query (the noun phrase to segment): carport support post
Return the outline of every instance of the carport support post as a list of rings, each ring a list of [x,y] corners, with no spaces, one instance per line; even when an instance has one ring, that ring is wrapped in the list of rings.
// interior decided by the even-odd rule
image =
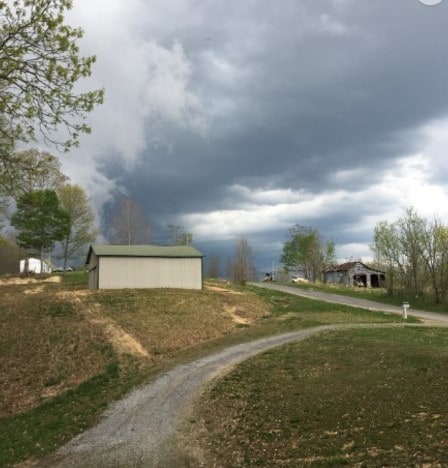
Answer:
[[[402,307],[403,305],[403,318],[406,319],[407,319],[407,311],[409,307],[409,303],[407,302],[403,302]]]

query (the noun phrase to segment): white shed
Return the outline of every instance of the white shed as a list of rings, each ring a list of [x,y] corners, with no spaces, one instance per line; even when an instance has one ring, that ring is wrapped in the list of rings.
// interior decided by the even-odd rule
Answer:
[[[47,264],[39,259],[33,258],[26,259],[20,260],[20,273],[30,272],[38,274],[43,273],[51,273],[51,268]]]
[[[89,289],[152,288],[203,289],[203,254],[196,249],[190,246],[118,245],[94,245],[89,248],[86,262],[89,273]]]

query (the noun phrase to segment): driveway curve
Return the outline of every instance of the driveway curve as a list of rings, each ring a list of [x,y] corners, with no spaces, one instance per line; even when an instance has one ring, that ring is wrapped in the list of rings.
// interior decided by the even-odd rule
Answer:
[[[242,361],[272,348],[291,342],[296,342],[321,333],[343,329],[359,327],[370,327],[401,326],[401,324],[352,324],[326,325],[268,337],[251,342],[237,345],[185,365],[178,366],[151,383],[134,390],[128,396],[112,405],[106,412],[101,423],[81,434],[49,456],[33,465],[43,468],[75,468],[168,467],[177,465],[169,462],[175,450],[172,444],[185,412],[206,382],[219,375],[223,374]],[[286,286],[261,284],[261,286],[323,300],[327,300],[363,308],[358,299],[354,304],[351,298],[343,298],[351,303],[343,302],[340,296],[333,298],[323,298],[321,293],[310,296],[308,292]],[[448,321],[443,316],[422,312],[425,319],[442,321],[446,325]],[[377,310],[401,313],[401,308],[380,308],[381,304],[373,303],[371,310]]]
[[[94,468],[103,467],[168,467],[167,460],[170,456],[170,440],[175,434],[183,412],[187,409],[200,388],[209,380],[248,358],[272,348],[294,341],[299,341],[311,336],[344,327],[340,325],[325,325],[317,327],[265,338],[233,346],[222,351],[185,365],[178,366],[152,383],[136,389],[123,399],[112,405],[106,412],[104,418],[100,424],[81,434],[41,462],[36,466],[65,468],[72,467]]]

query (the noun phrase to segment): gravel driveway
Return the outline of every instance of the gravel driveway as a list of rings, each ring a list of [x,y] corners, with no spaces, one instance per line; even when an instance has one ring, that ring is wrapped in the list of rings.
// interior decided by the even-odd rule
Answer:
[[[80,468],[125,467],[178,467],[171,456],[176,451],[170,446],[184,414],[203,385],[212,378],[228,371],[234,365],[248,358],[272,348],[289,342],[298,341],[317,334],[343,328],[356,327],[361,325],[326,325],[270,337],[247,343],[234,346],[186,365],[178,366],[152,383],[137,389],[115,404],[105,413],[103,421],[97,426],[80,435],[36,465],[42,467]],[[270,284],[266,287],[304,295],[302,290]],[[426,318],[434,319],[442,316],[424,313]],[[354,305],[352,298],[345,298],[353,305],[361,307],[358,299]],[[313,297],[322,300],[322,292]],[[388,305],[389,311],[400,313],[399,307],[392,311]],[[340,296],[333,301],[341,302]],[[443,321],[448,322],[447,318],[443,316]],[[382,305],[373,303],[374,307]]]
[[[269,349],[289,342],[301,340],[313,335],[338,328],[338,326],[328,325],[270,337],[247,343],[234,346],[186,365],[179,366],[159,378],[155,382],[139,388],[112,406],[105,414],[103,421],[97,426],[81,434],[49,457],[41,461],[37,466],[46,467],[84,467],[165,467],[174,466],[169,463],[170,455],[170,440],[176,433],[176,428],[182,414],[189,406],[201,386],[210,379],[229,370],[234,365],[250,357]]]

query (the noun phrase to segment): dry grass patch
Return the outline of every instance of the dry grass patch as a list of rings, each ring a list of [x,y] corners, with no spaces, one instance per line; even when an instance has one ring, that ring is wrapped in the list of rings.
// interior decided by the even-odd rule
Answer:
[[[44,283],[60,283],[62,277],[58,275],[52,275],[54,276],[40,277],[27,276],[19,277],[6,277],[0,278],[0,286],[9,285],[14,285]]]
[[[104,315],[136,339],[151,356],[158,359],[181,349],[193,347],[203,342],[236,332],[236,327],[241,324],[248,325],[257,322],[261,317],[266,316],[266,303],[254,295],[230,294],[224,291],[210,290],[195,291],[185,290],[154,289],[147,290],[99,291],[88,299],[100,305]]]
[[[77,386],[81,382],[102,372],[112,356],[112,351],[100,327],[93,327],[78,312],[75,306],[57,295],[53,285],[37,283],[31,288],[30,284],[10,286],[0,286],[0,292],[2,300],[2,311],[0,315],[0,417],[13,415],[26,411],[39,404],[45,399]]]
[[[47,399],[58,395],[103,372],[106,366],[118,357],[122,374],[137,367],[142,370],[158,363],[168,354],[194,346],[205,341],[235,332],[240,320],[246,325],[257,321],[259,317],[266,314],[266,304],[254,296],[250,298],[222,291],[153,290],[90,291],[83,289],[70,289],[63,285],[37,281],[32,277],[33,282],[1,285],[2,311],[0,315],[0,417],[16,415],[34,408]]]
[[[94,294],[90,291],[63,291],[57,295],[63,298],[67,301],[72,303],[83,316],[93,325],[101,328],[105,336],[115,351],[119,355],[128,355],[146,358],[150,355],[134,337],[127,333],[116,323],[111,319],[107,317],[102,312],[99,304],[85,300],[88,296]]]

